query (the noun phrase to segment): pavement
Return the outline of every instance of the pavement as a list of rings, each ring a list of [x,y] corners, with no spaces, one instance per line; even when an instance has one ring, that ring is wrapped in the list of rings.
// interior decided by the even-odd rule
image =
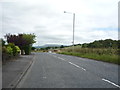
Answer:
[[[10,61],[5,63],[5,64],[2,65],[2,88],[13,88],[18,84],[20,80],[24,75],[25,73],[32,63],[34,59],[34,53],[30,54],[32,55],[21,55],[18,59],[14,60],[10,60]]]
[[[120,88],[120,86],[118,82],[118,69],[120,66],[115,64],[108,63],[99,61],[97,61],[90,59],[82,58],[73,56],[57,54],[53,53],[35,53],[34,60],[31,66],[27,72],[16,87],[17,88]]]

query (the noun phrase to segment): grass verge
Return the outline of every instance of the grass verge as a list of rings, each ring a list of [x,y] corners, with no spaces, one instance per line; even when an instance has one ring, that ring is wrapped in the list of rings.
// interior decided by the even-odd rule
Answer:
[[[62,54],[75,56],[86,58],[97,60],[107,62],[116,64],[120,65],[120,62],[118,58],[118,55],[107,55],[105,54],[101,55],[89,53],[83,54],[79,53],[65,52],[62,52],[58,54]]]

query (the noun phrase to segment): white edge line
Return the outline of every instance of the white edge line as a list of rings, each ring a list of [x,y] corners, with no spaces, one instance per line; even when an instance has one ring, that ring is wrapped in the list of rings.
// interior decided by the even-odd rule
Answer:
[[[107,82],[119,88],[120,88],[120,86],[108,80],[103,78],[102,80]]]

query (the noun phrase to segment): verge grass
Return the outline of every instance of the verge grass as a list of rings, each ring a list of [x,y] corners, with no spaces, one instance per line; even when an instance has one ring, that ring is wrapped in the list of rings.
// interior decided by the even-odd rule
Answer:
[[[113,49],[107,48],[109,49],[103,48],[93,48],[95,49],[91,48],[85,48],[75,47],[74,52],[73,54],[72,49],[70,46],[69,48],[65,48],[61,50],[60,54],[63,54],[76,56],[86,58],[88,58],[101,61],[107,62],[111,63],[118,64],[120,65],[119,57],[118,53],[118,49]]]

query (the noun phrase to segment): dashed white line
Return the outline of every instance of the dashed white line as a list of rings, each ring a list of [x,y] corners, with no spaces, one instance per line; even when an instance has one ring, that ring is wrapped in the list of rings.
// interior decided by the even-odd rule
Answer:
[[[55,57],[58,57],[56,56],[52,55]]]
[[[66,60],[60,57],[53,55],[52,56],[62,60],[65,61],[66,61]]]
[[[108,80],[103,78],[102,80],[107,82],[119,88],[120,88],[120,86]]]
[[[57,57],[60,59],[64,61],[66,61],[66,60],[60,57]]]
[[[120,86],[108,80],[103,78],[102,80],[111,84],[119,88],[120,88]],[[82,69],[82,70],[86,71],[87,70],[71,62],[68,62],[71,64],[77,67]],[[64,61],[66,61],[66,60],[60,57],[53,55],[53,56],[58,58]]]
[[[43,77],[43,79],[46,79],[48,77]]]
[[[82,70],[86,71],[87,70],[71,62],[67,62],[77,67],[78,68],[82,69]],[[60,57],[53,55],[53,56],[58,58],[59,59],[64,60],[62,61],[66,61],[66,60]]]
[[[82,70],[86,71],[87,70],[71,62],[68,62],[71,64],[77,67],[82,69]]]

